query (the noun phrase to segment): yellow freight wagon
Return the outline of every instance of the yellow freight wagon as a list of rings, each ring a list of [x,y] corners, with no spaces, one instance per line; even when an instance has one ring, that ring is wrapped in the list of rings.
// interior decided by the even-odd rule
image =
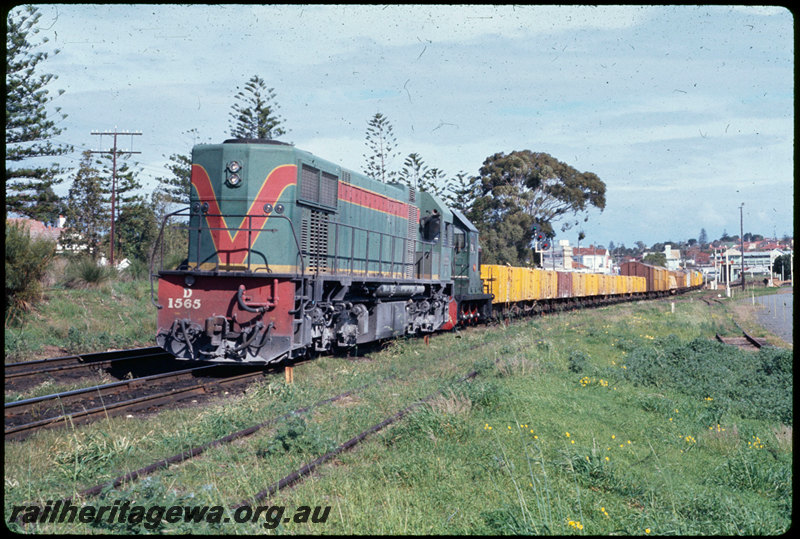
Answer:
[[[576,272],[572,274],[573,283],[572,281],[572,291],[574,297],[585,297],[585,281],[584,274]]]
[[[555,271],[547,270],[537,270],[540,271],[541,294],[541,299],[551,299],[557,297],[557,274]]]
[[[530,299],[537,299],[537,300],[541,298],[541,281],[540,270],[534,269],[530,269],[528,272],[528,276],[530,295]]]
[[[599,294],[599,274],[586,273],[586,296],[595,296]]]

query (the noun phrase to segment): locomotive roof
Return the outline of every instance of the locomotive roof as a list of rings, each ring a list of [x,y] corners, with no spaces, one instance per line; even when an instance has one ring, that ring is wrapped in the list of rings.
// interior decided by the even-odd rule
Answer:
[[[477,228],[464,216],[460,211],[453,208],[449,208],[455,218],[462,226],[466,228],[471,232],[478,232]]]
[[[228,144],[232,143],[239,144],[268,144],[281,145],[292,146],[292,144],[276,140],[271,139],[255,138],[234,138],[230,139],[223,140],[223,144]]]

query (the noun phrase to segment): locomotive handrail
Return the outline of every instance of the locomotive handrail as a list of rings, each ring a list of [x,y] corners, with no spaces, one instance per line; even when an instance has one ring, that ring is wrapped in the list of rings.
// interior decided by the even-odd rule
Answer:
[[[207,226],[207,220],[203,219],[199,225],[192,226],[191,223],[182,225],[187,231],[189,235],[196,231],[198,238],[194,261],[188,259],[192,252],[187,253],[186,268],[191,268],[191,263],[194,262],[194,270],[200,269],[203,231],[234,230],[244,230],[248,233],[247,252],[247,272],[251,271],[252,232],[275,231],[275,229],[257,228],[252,227],[252,219],[257,215],[245,214],[211,214],[203,212],[202,217],[238,217],[247,218],[248,227],[215,227]],[[156,276],[154,266],[157,252],[160,252],[160,265],[163,270],[164,244],[164,230],[169,220],[178,215],[190,217],[193,215],[184,213],[192,208],[186,207],[167,214],[163,217],[157,238],[153,245],[150,257],[150,271],[151,301],[157,309],[162,309],[163,305],[159,304],[155,297],[154,280]],[[291,219],[285,215],[271,214],[270,219],[279,218],[288,222],[297,249],[296,260],[299,258],[300,271],[298,277],[302,279],[305,275],[305,263],[301,254],[301,246]],[[219,271],[219,257],[217,256],[215,271]],[[220,251],[216,249],[210,256],[218,255]],[[267,271],[271,271],[267,263]]]
[[[396,276],[395,267],[401,267],[400,275],[406,275],[406,269],[412,268],[421,262],[423,258],[429,258],[437,242],[433,242],[414,239],[394,234],[372,230],[352,224],[330,221],[328,225],[333,225],[333,253],[326,252],[315,252],[308,250],[301,251],[302,255],[313,259],[317,262],[315,274],[319,274],[324,272],[333,275],[352,275],[359,271],[357,264],[361,266],[365,274],[369,273],[371,264],[377,264],[377,275],[384,276],[388,265],[388,274],[392,277]],[[355,252],[356,240],[355,236],[356,232],[363,233],[365,246],[363,257],[357,256]],[[349,241],[350,254],[343,254],[340,239],[346,235],[340,229],[348,229],[350,233]],[[370,242],[377,234],[379,255],[375,258],[370,258]],[[433,268],[427,274],[421,266],[417,277],[432,276]],[[384,245],[385,241],[389,241],[390,251],[389,257],[384,257],[385,250]],[[326,261],[325,270],[321,270],[319,262],[322,258]],[[407,256],[411,252],[418,258],[412,261],[408,261]],[[398,243],[404,247],[398,258]]]
[[[151,301],[157,309],[161,309],[164,307],[158,303],[155,298],[153,279],[154,275],[153,270],[153,266],[155,258],[156,249],[160,247],[161,253],[161,264],[163,267],[163,232],[168,219],[185,211],[190,210],[189,206],[185,207],[165,215],[162,219],[162,221],[158,236],[155,243],[153,245],[150,257],[150,277]]]
[[[248,236],[247,246],[239,250],[247,250],[246,262],[246,272],[257,271],[261,268],[251,269],[252,243],[252,232],[278,232],[275,228],[252,227],[252,218],[264,216],[259,215],[236,213],[215,214],[203,213],[203,217],[243,218],[248,220],[248,226],[206,226],[207,221],[203,221],[199,226],[188,226],[190,234],[197,231],[197,244],[194,263],[196,269],[200,269],[203,231],[232,231],[246,231]],[[300,257],[300,271],[297,277],[302,278],[305,274],[305,264],[301,254],[302,250],[292,221],[287,215],[271,214],[269,219],[281,219],[288,222],[297,250],[296,259]],[[219,271],[220,263],[218,256],[220,252],[229,252],[214,248],[214,252],[209,254],[205,260],[216,256],[214,271]],[[267,262],[265,271],[272,273]]]

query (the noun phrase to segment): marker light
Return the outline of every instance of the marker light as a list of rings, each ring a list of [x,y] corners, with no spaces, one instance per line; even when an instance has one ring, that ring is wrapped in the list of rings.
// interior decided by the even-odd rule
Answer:
[[[234,174],[238,173],[241,169],[241,164],[237,161],[231,161],[227,166],[227,168],[230,172]]]
[[[234,187],[238,186],[241,182],[241,178],[236,174],[231,173],[227,179],[228,184],[233,187]]]

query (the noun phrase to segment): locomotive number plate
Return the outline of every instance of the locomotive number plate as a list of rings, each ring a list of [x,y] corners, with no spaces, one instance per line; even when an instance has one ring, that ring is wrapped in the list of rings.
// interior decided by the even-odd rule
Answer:
[[[183,297],[176,298],[170,297],[168,299],[168,308],[174,308],[178,309],[182,308],[189,309],[201,309],[201,298],[191,298],[193,290],[189,289],[184,289],[183,293]]]

